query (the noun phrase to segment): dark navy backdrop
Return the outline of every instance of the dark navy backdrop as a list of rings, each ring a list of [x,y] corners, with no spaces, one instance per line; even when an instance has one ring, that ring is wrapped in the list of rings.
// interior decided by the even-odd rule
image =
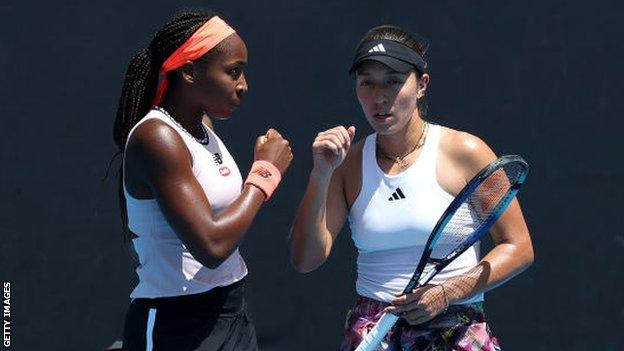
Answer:
[[[531,175],[520,197],[534,240],[537,261],[527,272],[487,295],[486,309],[505,350],[621,350],[624,330],[622,186],[623,169],[619,154],[623,91],[621,3],[616,1],[428,2],[406,1],[225,1],[203,2],[142,1],[12,2],[0,4],[0,80],[1,151],[0,196],[0,278],[12,281],[12,342],[14,350],[99,350],[120,337],[129,293],[135,283],[132,262],[122,247],[114,176],[103,181],[107,164],[115,149],[110,133],[124,72],[130,57],[148,43],[150,36],[177,11],[189,7],[212,7],[224,13],[246,41],[250,51],[248,98],[230,121],[215,124],[245,174],[250,164],[255,136],[273,126],[292,141],[295,159],[274,199],[263,208],[241,248],[250,268],[247,294],[263,350],[336,350],[346,313],[354,298],[355,251],[345,230],[326,265],[309,275],[299,275],[290,267],[286,236],[311,166],[310,144],[317,131],[340,124],[356,124],[358,140],[370,132],[354,96],[352,78],[346,74],[355,45],[369,27],[390,22],[421,34],[431,43],[428,58],[432,80],[428,92],[431,120],[481,136],[498,154],[518,153],[531,162]]]

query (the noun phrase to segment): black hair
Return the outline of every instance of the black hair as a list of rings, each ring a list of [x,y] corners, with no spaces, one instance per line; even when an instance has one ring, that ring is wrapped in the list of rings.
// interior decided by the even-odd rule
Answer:
[[[367,41],[384,39],[398,42],[417,52],[426,63],[425,55],[428,49],[428,45],[424,40],[397,26],[387,25],[382,25],[373,28],[368,31],[361,40],[359,45]],[[426,117],[428,106],[424,96],[419,99],[417,104],[420,114],[423,119]],[[420,79],[425,72],[420,72],[419,70],[415,70],[417,78]]]
[[[113,130],[114,140],[119,150],[118,154],[123,155],[127,138],[131,129],[141,118],[147,114],[152,106],[152,101],[155,95],[159,79],[159,70],[166,59],[179,47],[201,26],[218,14],[212,11],[200,10],[180,13],[158,31],[154,36],[147,47],[138,52],[131,60],[127,69],[120,98]],[[129,240],[131,234],[128,229],[128,221],[123,186],[122,162],[118,176],[118,187],[122,225],[125,239]]]

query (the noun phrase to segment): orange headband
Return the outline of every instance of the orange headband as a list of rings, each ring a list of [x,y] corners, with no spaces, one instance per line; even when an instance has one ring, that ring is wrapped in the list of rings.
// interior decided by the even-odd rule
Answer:
[[[182,66],[185,62],[194,60],[202,56],[209,51],[226,38],[236,32],[224,21],[215,15],[204,24],[185,42],[177,49],[173,52],[163,64],[159,72],[163,76],[158,86],[157,91],[152,104],[156,105],[160,103],[169,84],[166,73]]]

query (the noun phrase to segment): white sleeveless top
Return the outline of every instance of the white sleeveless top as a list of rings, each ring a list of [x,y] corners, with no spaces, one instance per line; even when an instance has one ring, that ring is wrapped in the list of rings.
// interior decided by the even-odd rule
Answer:
[[[424,249],[427,240],[436,223],[453,199],[438,183],[436,175],[436,161],[442,127],[430,124],[425,143],[417,160],[407,169],[396,175],[385,174],[379,167],[376,158],[376,133],[369,135],[365,141],[362,153],[362,188],[352,207],[348,217],[353,240],[358,250],[356,291],[359,295],[382,301],[389,302],[395,298],[394,294],[402,292],[413,274]],[[430,284],[439,284],[451,277],[464,273],[474,267],[479,262],[479,243],[476,243],[431,280]],[[471,298],[456,304],[471,303],[483,300],[483,293]]]
[[[248,272],[244,261],[237,249],[215,269],[206,268],[194,258],[170,226],[155,199],[136,199],[127,192],[124,179],[124,192],[127,204],[129,228],[137,237],[133,239],[134,248],[138,255],[139,265],[136,270],[140,281],[131,294],[131,298],[149,298],[166,297],[201,293],[219,286],[229,285],[242,279]],[[202,187],[215,215],[223,210],[242,193],[242,177],[234,160],[218,136],[208,128],[209,143],[203,146],[161,111],[152,110],[133,127],[128,136],[128,141],[139,125],[149,119],[159,119],[175,129],[183,140],[192,158],[192,171]]]

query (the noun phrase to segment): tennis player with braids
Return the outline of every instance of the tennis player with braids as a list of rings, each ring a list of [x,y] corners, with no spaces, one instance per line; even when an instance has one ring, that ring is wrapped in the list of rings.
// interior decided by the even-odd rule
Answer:
[[[496,158],[491,149],[478,137],[428,122],[425,118],[424,99],[430,78],[424,58],[426,48],[405,30],[391,26],[382,26],[370,29],[359,45],[351,70],[356,76],[356,93],[366,118],[375,132],[354,144],[355,128],[339,126],[319,133],[312,144],[313,166],[308,185],[297,213],[291,233],[292,262],[299,272],[309,272],[323,264],[331,251],[333,242],[348,217],[353,241],[358,250],[356,290],[359,296],[355,305],[348,315],[341,350],[353,350],[385,311],[396,313],[402,317],[380,345],[379,350],[500,350],[498,340],[491,334],[483,313],[483,293],[500,285],[528,267],[534,261],[530,236],[517,200],[513,202],[490,232],[496,246],[481,259],[478,245],[473,246],[438,274],[429,284],[406,295],[400,295],[414,272],[428,237],[436,223],[454,197],[474,175]]]
[[[124,156],[122,181],[120,186],[122,205],[127,214],[127,227],[134,234],[133,243],[139,259],[137,271],[139,282],[131,295],[132,301],[126,316],[123,346],[125,350],[257,350],[254,328],[246,309],[242,288],[247,268],[238,248],[262,203],[268,200],[292,160],[289,144],[278,132],[272,129],[255,140],[255,159],[245,183],[234,160],[213,128],[211,119],[228,119],[248,89],[244,71],[247,60],[247,49],[241,38],[227,23],[211,12],[188,12],[177,16],[157,33],[147,47],[139,52],[130,62],[126,75],[114,129],[115,140]]]

